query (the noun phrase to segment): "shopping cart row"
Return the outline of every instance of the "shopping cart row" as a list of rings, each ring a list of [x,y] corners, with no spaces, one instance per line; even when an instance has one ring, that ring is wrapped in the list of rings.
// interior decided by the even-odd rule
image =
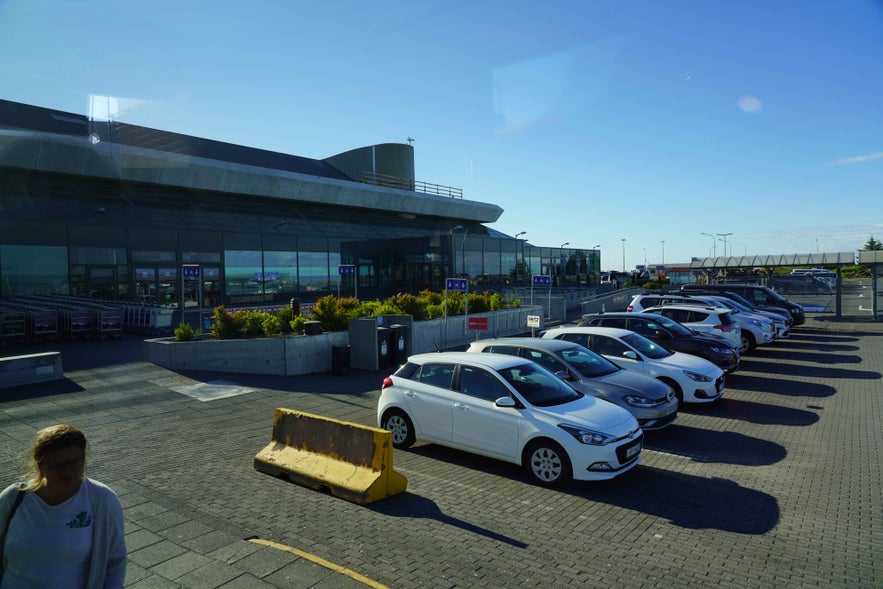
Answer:
[[[33,295],[0,300],[0,310],[2,325],[3,343],[14,342],[23,343],[67,339],[121,337],[123,333],[121,310],[111,304],[96,300],[54,295],[50,296]]]

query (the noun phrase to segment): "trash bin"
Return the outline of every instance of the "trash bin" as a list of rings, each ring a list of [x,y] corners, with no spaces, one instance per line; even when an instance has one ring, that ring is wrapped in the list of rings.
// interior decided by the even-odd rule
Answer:
[[[404,364],[407,360],[407,339],[408,325],[395,324],[390,326],[390,365],[397,366]]]
[[[348,375],[350,372],[350,345],[337,345],[331,347],[332,374],[337,376],[344,375]]]
[[[308,321],[304,323],[304,333],[309,336],[318,335],[322,334],[321,321]]]
[[[390,337],[391,331],[388,327],[377,326],[377,332],[378,344],[377,348],[378,352],[378,370],[382,370],[388,368],[390,363]]]

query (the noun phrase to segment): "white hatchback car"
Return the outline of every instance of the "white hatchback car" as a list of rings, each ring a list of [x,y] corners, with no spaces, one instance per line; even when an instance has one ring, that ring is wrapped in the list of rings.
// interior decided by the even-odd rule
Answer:
[[[665,316],[695,331],[708,335],[714,335],[726,340],[739,349],[740,353],[745,352],[748,344],[742,340],[741,326],[736,322],[730,309],[710,306],[705,307],[696,305],[665,305],[644,309],[642,313],[650,313]]]
[[[563,327],[546,331],[542,338],[561,339],[578,343],[600,354],[621,367],[654,377],[671,386],[680,401],[691,403],[705,403],[715,401],[722,396],[724,388],[724,372],[710,361],[688,354],[673,352],[632,331],[616,328],[594,327]]]
[[[578,392],[547,370],[531,361],[508,355],[459,352],[415,354],[391,376],[384,379],[377,409],[378,427],[391,431],[394,448],[406,449],[419,439],[521,465],[536,483],[547,486],[563,484],[569,480],[609,480],[636,466],[640,460],[643,435],[633,414],[609,402]]]

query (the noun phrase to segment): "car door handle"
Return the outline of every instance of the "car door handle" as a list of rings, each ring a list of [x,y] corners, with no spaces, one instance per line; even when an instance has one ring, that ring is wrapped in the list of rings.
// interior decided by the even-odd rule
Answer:
[[[413,391],[412,391],[409,390],[404,392],[404,395],[412,398],[416,398],[417,396],[417,394]]]
[[[458,409],[464,410],[468,410],[468,405],[464,403],[456,402],[455,402],[453,406]]]

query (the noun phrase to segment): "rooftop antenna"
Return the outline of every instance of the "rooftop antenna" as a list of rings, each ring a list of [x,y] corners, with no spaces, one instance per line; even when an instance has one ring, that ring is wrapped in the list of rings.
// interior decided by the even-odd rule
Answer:
[[[409,144],[410,145],[416,140],[411,137],[409,137],[408,136],[407,141]]]

